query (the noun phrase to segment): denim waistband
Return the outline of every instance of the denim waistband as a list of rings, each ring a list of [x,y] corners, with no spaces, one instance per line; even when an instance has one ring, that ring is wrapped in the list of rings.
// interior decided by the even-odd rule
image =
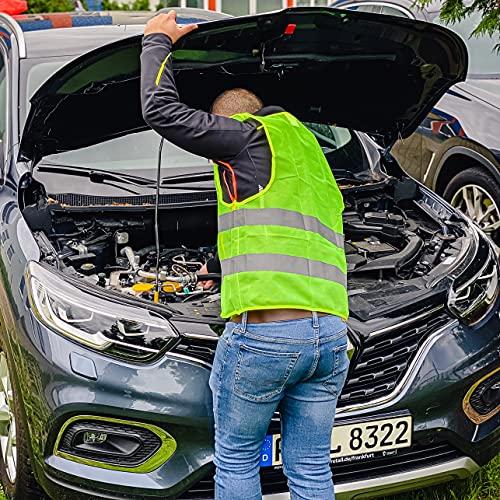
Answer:
[[[288,320],[260,323],[248,323],[248,314],[243,312],[241,323],[232,322],[228,322],[227,327],[233,328],[238,332],[248,336],[263,339],[267,338],[284,341],[297,342],[308,342],[318,338],[323,340],[338,337],[346,331],[346,322],[338,316],[332,315],[326,315],[318,316],[318,312],[312,311],[310,317]]]
[[[313,327],[319,327],[319,317],[317,311],[310,311],[311,315],[311,319],[306,317],[297,319],[277,321],[276,322],[254,323],[255,324],[262,324],[266,325],[278,323],[292,322],[297,321],[304,320],[308,320],[312,319],[313,323]],[[245,311],[242,315],[241,328],[243,331],[247,331],[248,317],[248,311]]]

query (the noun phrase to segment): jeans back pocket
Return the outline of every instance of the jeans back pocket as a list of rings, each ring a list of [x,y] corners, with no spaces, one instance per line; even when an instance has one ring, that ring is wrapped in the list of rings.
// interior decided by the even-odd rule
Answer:
[[[289,378],[301,353],[287,353],[266,351],[243,345],[240,345],[238,355],[234,386],[234,392],[244,399],[255,401],[267,401],[281,392]]]
[[[333,396],[338,397],[344,385],[349,367],[349,359],[347,353],[347,343],[333,349],[332,353],[333,357],[333,363],[331,376],[323,383],[325,387]]]

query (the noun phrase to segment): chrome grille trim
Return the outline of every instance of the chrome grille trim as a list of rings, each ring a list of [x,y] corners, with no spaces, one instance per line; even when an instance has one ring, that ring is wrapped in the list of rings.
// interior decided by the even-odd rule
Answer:
[[[354,413],[359,414],[381,410],[391,405],[396,403],[402,399],[413,381],[424,359],[434,344],[444,336],[449,328],[458,326],[458,320],[454,319],[444,325],[426,338],[423,344],[415,355],[403,378],[391,393],[383,397],[376,399],[357,405],[348,405],[337,409],[336,415],[350,414]]]
[[[421,314],[399,323],[370,333],[369,336],[370,338],[381,334],[396,330],[402,327],[407,326],[417,321],[433,314],[443,309],[445,305],[440,305]]]

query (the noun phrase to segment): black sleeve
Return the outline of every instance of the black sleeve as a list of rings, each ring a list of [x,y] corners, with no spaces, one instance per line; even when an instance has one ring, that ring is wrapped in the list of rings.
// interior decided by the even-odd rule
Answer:
[[[246,147],[255,130],[253,125],[199,110],[195,110],[180,102],[174,78],[171,55],[172,41],[167,35],[156,33],[144,37],[141,58],[141,98],[143,117],[147,124],[159,134],[172,143],[194,154],[213,160],[231,161],[235,157]]]
[[[208,273],[213,274],[211,273],[219,274],[223,271],[221,271],[221,266],[219,257],[217,252],[217,254],[216,255],[208,260],[206,264]]]

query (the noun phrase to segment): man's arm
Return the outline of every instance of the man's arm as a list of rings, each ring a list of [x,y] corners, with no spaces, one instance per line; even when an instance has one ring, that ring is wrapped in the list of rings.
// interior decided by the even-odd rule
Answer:
[[[250,124],[242,123],[236,120],[193,109],[180,102],[173,74],[171,51],[173,42],[194,28],[190,27],[183,28],[177,25],[175,19],[175,11],[165,14],[161,14],[152,19],[146,27],[141,58],[141,100],[144,119],[151,128],[174,144],[194,154],[216,160],[229,161],[235,157],[245,148],[256,129]]]

